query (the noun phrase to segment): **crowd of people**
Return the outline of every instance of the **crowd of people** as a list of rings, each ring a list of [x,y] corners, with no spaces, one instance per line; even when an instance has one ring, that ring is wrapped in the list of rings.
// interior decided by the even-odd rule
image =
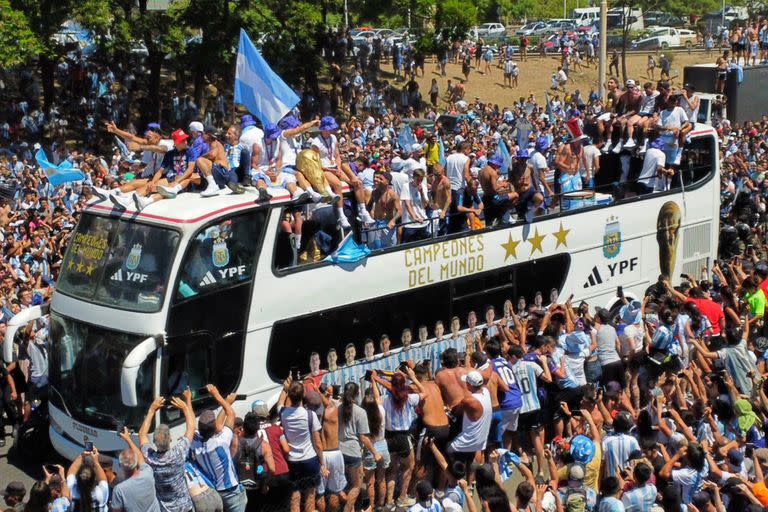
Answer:
[[[357,380],[335,387],[314,379],[288,378],[275,408],[257,400],[244,418],[236,418],[228,398],[209,387],[216,410],[192,411],[189,394],[154,401],[138,434],[120,432],[127,447],[116,460],[89,449],[66,469],[50,465],[28,492],[22,482],[9,482],[2,493],[8,510],[139,511],[346,510],[405,508],[413,512],[467,511],[727,511],[768,509],[766,426],[768,407],[763,377],[768,343],[763,322],[768,286],[765,216],[768,187],[765,152],[768,129],[767,121],[737,125],[718,117],[712,122],[720,139],[721,260],[674,288],[665,275],[639,299],[624,299],[616,312],[570,302],[501,308],[457,345],[441,352],[438,365],[416,357],[395,371],[372,372],[363,389]],[[278,122],[261,125],[250,114],[228,125],[226,97],[217,94],[203,116],[191,100],[174,94],[162,120],[138,130],[129,122],[133,71],[94,67],[84,60],[63,60],[57,68],[62,102],[45,114],[32,98],[40,95],[31,73],[18,76],[19,101],[9,102],[0,123],[0,176],[7,192],[0,208],[0,336],[13,315],[50,299],[72,229],[89,200],[107,202],[119,210],[152,208],[151,204],[196,191],[210,202],[222,194],[254,193],[262,203],[281,193],[295,201],[280,228],[298,256],[285,258],[284,265],[318,260],[335,249],[331,240],[355,227],[372,250],[451,233],[532,220],[535,216],[575,206],[567,193],[604,190],[614,199],[666,190],[675,185],[688,136],[699,113],[694,87],[609,78],[605,98],[558,91],[540,102],[533,94],[503,106],[468,99],[469,80],[430,90],[425,102],[415,79],[427,60],[410,46],[387,45],[355,53],[356,70],[347,73],[347,44],[330,37],[324,51],[332,64],[332,88],[322,100],[304,97],[305,115],[296,109]],[[19,331],[13,361],[1,369],[0,447],[46,399],[48,379],[48,327],[44,318]],[[86,179],[53,187],[35,155],[45,151],[54,165],[68,160]],[[486,73],[484,53],[459,42],[437,56],[437,67],[472,61]],[[187,421],[184,437],[174,441],[166,424],[150,428],[160,407],[177,407]],[[389,52],[400,87],[370,78]],[[63,142],[76,120],[84,124],[81,150]],[[561,67],[577,65],[581,52],[565,40]],[[106,139],[116,144],[109,154],[96,152],[93,145]],[[505,75],[512,55],[505,50],[499,62]],[[400,122],[423,114],[429,124]],[[509,65],[510,86],[519,78]]]

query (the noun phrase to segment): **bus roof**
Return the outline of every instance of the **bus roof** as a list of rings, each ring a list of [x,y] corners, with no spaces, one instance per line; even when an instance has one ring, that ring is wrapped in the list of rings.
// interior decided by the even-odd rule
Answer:
[[[147,206],[140,213],[136,211],[132,204],[125,211],[117,210],[109,200],[101,200],[95,196],[88,204],[86,211],[92,213],[118,215],[144,221],[166,224],[193,224],[206,221],[221,214],[255,207],[258,194],[255,188],[246,188],[246,192],[242,194],[233,194],[227,189],[218,196],[205,198],[196,192],[182,193],[175,198],[157,201]],[[270,208],[292,202],[288,191],[271,189],[270,192],[273,196],[269,203]],[[343,189],[346,193],[350,188],[345,184]]]

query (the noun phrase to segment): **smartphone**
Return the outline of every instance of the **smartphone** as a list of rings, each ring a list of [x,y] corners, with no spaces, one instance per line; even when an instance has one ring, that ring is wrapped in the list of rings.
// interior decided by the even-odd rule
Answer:
[[[616,295],[619,297],[623,297],[623,287],[618,285]]]
[[[125,427],[125,425],[123,421],[118,421],[116,424],[116,431],[118,434],[122,433]]]
[[[247,399],[247,395],[245,394],[238,394],[235,396],[235,400],[238,401],[246,400]]]
[[[93,442],[89,441],[85,441],[84,446],[84,451],[87,452],[92,452],[94,447],[93,444]]]
[[[48,473],[54,474],[58,474],[58,469],[55,465],[51,464],[45,464],[45,468]]]
[[[573,410],[575,411],[571,411],[572,416],[575,417],[581,417],[582,415],[580,410]]]
[[[657,397],[662,396],[663,392],[662,390],[658,388],[655,388],[651,390],[651,394],[653,397]]]

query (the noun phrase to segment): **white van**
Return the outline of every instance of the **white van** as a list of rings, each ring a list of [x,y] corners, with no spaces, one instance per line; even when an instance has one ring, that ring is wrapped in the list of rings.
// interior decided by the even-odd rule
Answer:
[[[577,8],[573,9],[571,17],[575,23],[579,26],[589,26],[593,24],[593,22],[599,19],[600,11],[600,7],[591,7],[587,8]]]

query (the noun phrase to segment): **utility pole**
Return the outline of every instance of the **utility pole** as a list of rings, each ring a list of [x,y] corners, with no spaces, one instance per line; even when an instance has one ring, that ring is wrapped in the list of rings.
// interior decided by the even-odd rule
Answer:
[[[600,21],[599,52],[598,79],[598,90],[601,99],[604,99],[605,92],[605,88],[604,84],[606,72],[607,46],[607,15],[608,11],[607,0],[601,0],[600,5]]]
[[[348,4],[348,0],[344,0],[344,16],[345,28],[348,29],[349,27],[349,19]]]

